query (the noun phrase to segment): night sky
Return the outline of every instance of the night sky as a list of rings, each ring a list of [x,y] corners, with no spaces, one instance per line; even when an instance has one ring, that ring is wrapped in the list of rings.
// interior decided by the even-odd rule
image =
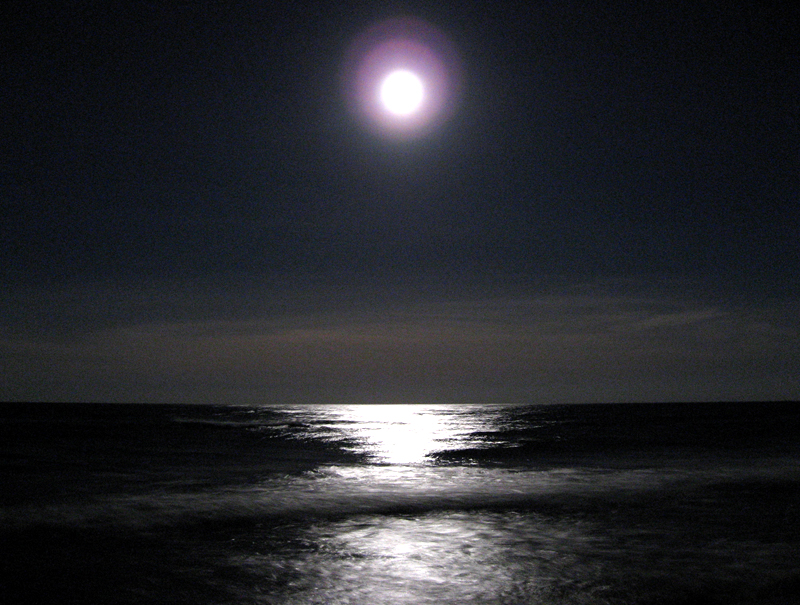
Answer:
[[[46,3],[31,1],[1,3],[0,126],[0,400],[238,403],[327,402],[547,402],[800,399],[800,10],[743,2],[417,2],[80,2]],[[439,63],[436,111],[414,128],[369,113],[370,98],[355,83],[372,45],[388,40],[388,32],[415,38]]]

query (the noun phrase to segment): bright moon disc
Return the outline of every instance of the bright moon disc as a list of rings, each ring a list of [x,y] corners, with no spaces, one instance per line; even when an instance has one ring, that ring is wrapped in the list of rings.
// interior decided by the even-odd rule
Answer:
[[[348,105],[354,115],[365,119],[366,125],[381,135],[397,139],[415,139],[426,135],[449,119],[456,107],[460,96],[463,74],[459,55],[452,43],[441,31],[429,23],[413,17],[399,17],[381,21],[368,28],[354,39],[348,48],[343,61],[341,74],[344,95]]]
[[[398,70],[392,72],[384,79],[380,88],[380,97],[384,106],[390,113],[401,116],[411,114],[421,106],[424,96],[424,88],[421,80],[412,72],[405,70]]]

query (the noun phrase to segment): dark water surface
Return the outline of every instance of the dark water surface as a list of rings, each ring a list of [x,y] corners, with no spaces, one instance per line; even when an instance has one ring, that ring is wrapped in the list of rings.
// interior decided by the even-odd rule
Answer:
[[[264,407],[109,405],[7,405],[0,407],[2,603],[64,603],[465,604],[601,604],[800,603],[800,405],[752,404],[512,406],[500,405],[362,406],[272,406]]]

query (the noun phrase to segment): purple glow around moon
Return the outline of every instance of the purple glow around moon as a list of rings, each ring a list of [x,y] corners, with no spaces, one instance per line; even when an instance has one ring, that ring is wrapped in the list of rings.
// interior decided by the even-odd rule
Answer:
[[[461,88],[461,68],[454,47],[445,35],[432,25],[416,18],[396,18],[380,22],[362,33],[352,44],[345,59],[344,72],[345,95],[352,110],[381,133],[399,138],[415,138],[423,135],[450,116]],[[424,91],[424,96],[418,107],[408,112],[392,112],[381,99],[381,88],[387,77],[397,71],[409,72],[418,78]]]

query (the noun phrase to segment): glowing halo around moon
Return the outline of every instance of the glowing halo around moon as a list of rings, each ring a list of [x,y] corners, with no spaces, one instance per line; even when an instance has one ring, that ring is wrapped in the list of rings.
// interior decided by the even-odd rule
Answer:
[[[343,71],[344,93],[350,108],[360,119],[383,135],[403,139],[417,138],[424,135],[451,116],[458,99],[461,87],[461,65],[454,47],[447,37],[431,24],[415,18],[404,17],[391,19],[377,23],[355,39],[346,54]]]

